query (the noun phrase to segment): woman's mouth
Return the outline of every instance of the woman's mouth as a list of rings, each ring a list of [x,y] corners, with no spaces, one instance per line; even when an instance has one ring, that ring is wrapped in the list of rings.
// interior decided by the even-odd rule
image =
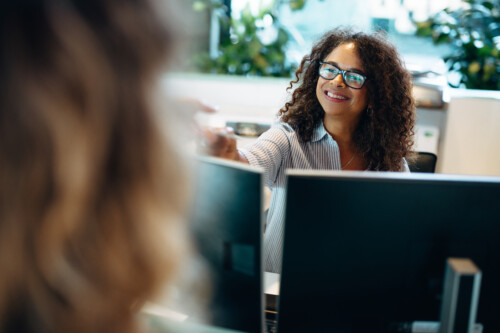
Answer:
[[[349,100],[349,98],[337,92],[325,91],[325,95],[328,100],[335,102],[341,102]]]

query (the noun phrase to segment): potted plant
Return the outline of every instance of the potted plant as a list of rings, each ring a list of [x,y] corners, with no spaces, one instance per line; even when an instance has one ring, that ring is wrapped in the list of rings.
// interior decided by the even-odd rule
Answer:
[[[455,53],[443,58],[450,72],[458,73],[460,78],[458,83],[448,82],[452,87],[464,86],[469,89],[477,89],[500,90],[500,0],[464,0],[461,8],[453,10],[448,8],[436,14],[424,22],[416,22],[418,36],[431,37],[435,44],[447,43],[452,44],[455,49]]]

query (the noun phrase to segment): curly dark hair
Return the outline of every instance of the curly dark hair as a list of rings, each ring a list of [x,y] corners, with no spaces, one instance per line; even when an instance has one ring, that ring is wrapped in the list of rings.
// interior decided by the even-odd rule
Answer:
[[[310,141],[314,129],[322,120],[325,113],[316,97],[316,87],[319,76],[320,61],[324,60],[337,46],[350,42],[354,43],[368,79],[366,85],[369,107],[362,114],[352,139],[359,155],[363,156],[369,170],[386,171],[401,171],[403,157],[411,159],[414,133],[415,111],[415,104],[412,94],[412,86],[411,75],[405,68],[395,47],[389,43],[383,34],[379,32],[373,33],[356,32],[347,28],[338,28],[328,32],[314,45],[310,54],[305,56],[295,74],[295,80],[291,81],[287,90],[291,90],[294,84],[298,84],[292,95],[291,99],[278,113],[282,121],[291,125],[297,132],[302,141]]]

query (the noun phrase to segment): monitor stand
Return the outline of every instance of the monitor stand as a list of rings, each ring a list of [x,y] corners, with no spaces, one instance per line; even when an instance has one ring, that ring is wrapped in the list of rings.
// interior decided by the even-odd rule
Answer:
[[[470,259],[464,258],[449,258],[446,263],[445,279],[443,293],[443,298],[440,319],[440,333],[473,333],[475,324],[479,297],[481,277],[481,272],[475,264]]]

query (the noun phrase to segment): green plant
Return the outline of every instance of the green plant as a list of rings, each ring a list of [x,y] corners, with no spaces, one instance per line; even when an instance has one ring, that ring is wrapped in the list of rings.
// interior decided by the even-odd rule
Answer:
[[[289,38],[287,33],[282,27],[276,27],[277,31],[276,38],[269,43],[265,43],[259,35],[261,28],[257,27],[265,18],[276,19],[269,10],[261,11],[258,16],[252,16],[248,5],[241,14],[241,19],[237,21],[226,17],[221,18],[220,22],[221,30],[229,30],[229,34],[221,39],[220,42],[217,57],[211,58],[208,52],[203,52],[195,56],[194,62],[197,68],[204,72],[243,75],[270,76],[290,76],[293,67],[289,65],[285,62],[284,48],[287,43]]]
[[[203,72],[225,74],[290,77],[295,68],[295,64],[291,64],[286,61],[285,52],[289,37],[288,31],[279,24],[275,13],[277,8],[283,0],[274,0],[268,7],[263,9],[255,16],[251,12],[248,5],[242,13],[239,20],[232,19],[226,4],[231,1],[215,0],[191,0],[195,11],[211,10],[209,11],[219,10],[220,40],[217,55],[212,55],[206,50],[194,55],[193,62],[196,69]],[[299,10],[304,7],[306,0],[285,0],[292,10]],[[275,38],[270,41],[263,37],[264,29],[273,30]]]
[[[456,52],[443,58],[450,71],[461,74],[459,85],[449,84],[455,87],[462,85],[470,89],[477,89],[500,90],[500,0],[463,0],[462,8],[455,10],[445,9],[424,22],[417,22],[417,36],[432,37],[434,44],[448,43],[454,46]]]

